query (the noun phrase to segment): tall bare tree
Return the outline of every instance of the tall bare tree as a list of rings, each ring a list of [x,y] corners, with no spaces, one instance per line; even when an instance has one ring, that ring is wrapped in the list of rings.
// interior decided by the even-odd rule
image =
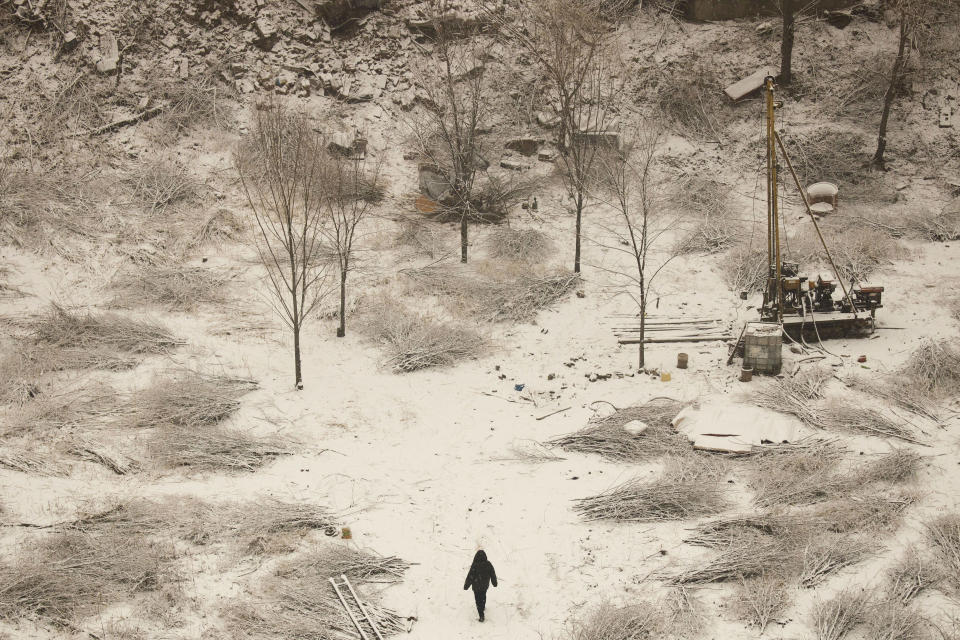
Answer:
[[[603,17],[610,15],[610,7],[601,0],[521,0],[515,20],[488,6],[488,14],[494,17],[500,16],[498,24],[505,35],[524,50],[536,66],[549,88],[549,101],[558,118],[558,142],[565,184],[572,199],[572,208],[575,218],[574,271],[579,273],[581,265],[582,218],[586,207],[596,148],[590,135],[602,131],[606,124],[607,113],[601,101],[607,73],[604,59],[611,35],[610,27]]]
[[[359,227],[368,216],[375,203],[380,197],[381,186],[380,176],[381,160],[368,164],[366,152],[355,152],[349,155],[335,154],[330,157],[326,179],[328,190],[326,201],[328,221],[324,228],[324,234],[336,255],[339,275],[339,324],[336,336],[345,337],[346,293],[348,276],[355,268],[355,253]]]
[[[942,25],[947,24],[954,31],[960,27],[960,4],[955,0],[887,0],[886,4],[895,12],[898,22],[898,49],[885,94],[878,135],[877,149],[870,162],[870,168],[882,170],[885,168],[884,156],[887,145],[887,133],[891,111],[898,89],[905,80],[911,51],[921,47],[921,36],[942,31]],[[941,26],[939,30],[934,26]]]
[[[601,226],[612,235],[616,242],[606,242],[591,235],[593,241],[608,249],[628,256],[629,265],[626,269],[600,265],[590,265],[625,279],[629,286],[628,293],[637,305],[640,317],[638,366],[642,369],[645,365],[645,340],[646,318],[651,288],[658,275],[679,253],[676,242],[667,242],[670,233],[677,229],[680,217],[658,203],[658,190],[655,169],[658,148],[662,133],[659,128],[642,128],[623,133],[629,137],[622,149],[604,154],[598,162],[599,188],[603,190],[601,198],[615,213],[615,223]]]
[[[295,384],[297,389],[303,389],[301,351],[301,330],[310,313],[328,293],[329,265],[319,257],[325,219],[324,203],[326,198],[324,169],[325,147],[322,136],[314,131],[304,114],[291,112],[275,102],[258,109],[250,138],[239,146],[234,155],[234,165],[249,205],[253,211],[257,226],[256,249],[266,272],[273,306],[293,335]]]
[[[433,51],[428,64],[419,77],[426,97],[426,107],[422,119],[413,121],[413,130],[422,154],[431,160],[449,186],[448,194],[440,204],[444,208],[443,217],[457,219],[460,225],[461,263],[468,260],[468,222],[478,217],[474,187],[478,171],[486,167],[482,158],[483,144],[482,132],[488,118],[492,88],[486,83],[485,49],[475,33],[463,33],[447,0],[433,0],[430,5]]]

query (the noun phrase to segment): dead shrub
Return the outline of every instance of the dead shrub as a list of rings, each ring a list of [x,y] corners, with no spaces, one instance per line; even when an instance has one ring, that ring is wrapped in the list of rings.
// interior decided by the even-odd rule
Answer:
[[[538,263],[547,258],[553,248],[553,243],[545,233],[534,229],[518,229],[503,227],[492,231],[487,237],[485,242],[489,257],[493,259],[503,259],[524,262]]]
[[[889,418],[887,413],[855,404],[845,400],[829,400],[824,402],[822,408],[817,415],[818,421],[811,425],[826,430],[871,435],[888,438],[893,438],[917,444],[921,443],[914,429],[901,420],[896,420]],[[916,466],[909,467],[915,471]]]
[[[47,536],[38,536],[22,553],[0,563],[0,619],[13,621],[38,618],[60,626],[71,626],[71,621],[94,613],[106,604],[129,601],[139,593],[153,591],[166,582],[176,579],[170,566],[176,555],[170,546],[142,536],[127,536],[108,531],[93,535],[86,532],[68,531]]]
[[[638,462],[674,454],[691,448],[688,439],[673,428],[672,421],[682,407],[681,403],[668,399],[655,399],[643,405],[619,409],[610,415],[595,421],[583,430],[553,439],[546,444],[553,446],[558,446],[567,451],[597,454],[609,460],[629,462]],[[625,426],[637,420],[645,426],[640,430],[626,430]]]
[[[292,455],[296,450],[291,440],[278,436],[258,437],[239,431],[218,426],[168,426],[157,429],[147,443],[149,458],[168,468],[187,468],[198,471],[242,471],[253,472],[280,456]]]
[[[171,79],[165,74],[154,74],[155,81],[151,84],[149,94],[165,103],[162,113],[154,119],[154,125],[160,129],[157,135],[151,137],[158,141],[170,139],[168,134],[180,135],[191,130],[229,129],[234,116],[232,101],[236,94],[234,89],[217,81],[214,71],[192,76],[188,80]]]
[[[639,478],[627,482],[598,495],[575,500],[574,510],[586,520],[612,520],[620,522],[646,522],[666,520],[681,520],[718,513],[728,504],[716,479],[717,467],[706,458],[695,456],[684,457],[674,457],[667,460],[661,477],[651,482]]]
[[[905,604],[912,600],[926,589],[936,586],[945,577],[941,572],[933,559],[926,557],[917,547],[910,547],[903,554],[886,572],[887,592],[888,598]]]
[[[867,623],[867,636],[872,640],[923,640],[929,637],[925,629],[926,622],[924,618],[914,607],[908,606],[897,600],[885,600],[877,603],[871,608]]]
[[[201,305],[222,303],[227,300],[227,287],[232,277],[226,273],[199,266],[189,266],[177,263],[168,262],[157,264],[140,264],[116,276],[110,285],[115,294],[111,303],[115,306],[126,307],[143,303],[150,303],[181,311],[191,311]]]
[[[749,580],[741,577],[732,597],[732,608],[738,618],[757,628],[759,633],[763,634],[770,623],[790,605],[790,599],[787,589],[787,584],[781,576],[775,575],[762,574]]]
[[[0,430],[0,438],[18,434],[71,429],[96,429],[114,422],[125,414],[126,410],[120,403],[114,390],[105,386],[96,386],[89,388],[68,390],[55,394],[41,396],[10,413],[5,429]]]
[[[877,550],[876,544],[863,538],[834,534],[824,534],[810,539],[804,549],[802,555],[802,565],[798,579],[799,587],[810,588],[815,586],[838,571],[858,562]]]
[[[927,538],[934,552],[935,559],[938,564],[937,570],[948,579],[952,587],[960,590],[960,513],[948,513],[937,518],[926,525]]]
[[[188,169],[178,163],[161,158],[141,163],[133,168],[126,180],[131,189],[136,204],[146,213],[152,216],[162,215],[170,207],[195,201],[199,196],[199,186]]]
[[[169,425],[188,428],[215,425],[240,409],[240,398],[258,387],[256,381],[250,379],[208,374],[189,370],[169,374],[155,380],[151,386],[135,393],[131,400],[132,415],[130,419],[130,426],[148,428]]]
[[[77,176],[72,169],[63,168],[27,171],[14,168],[0,158],[0,241],[35,251],[47,250],[52,246],[57,253],[71,258],[75,252],[66,242],[67,238],[75,237],[96,240],[100,239],[101,222],[92,192],[99,187],[90,175]]]
[[[479,356],[487,346],[487,339],[474,329],[443,320],[429,313],[411,311],[398,301],[387,299],[371,305],[374,310],[363,314],[359,327],[361,331],[385,347],[388,353],[387,363],[397,372],[408,372],[426,368],[451,365]]]
[[[726,103],[723,91],[724,87],[716,73],[699,62],[692,61],[679,64],[677,68],[669,69],[657,78],[654,102],[660,113],[662,118],[671,123],[680,135],[693,135],[699,139],[720,140],[734,113]]]
[[[941,401],[955,396],[960,388],[960,350],[952,340],[927,340],[913,352],[908,360],[898,373],[899,383],[916,387],[917,391],[924,394],[933,401]]]
[[[189,243],[190,247],[201,247],[213,243],[218,243],[238,240],[246,229],[241,218],[231,210],[226,208],[219,208],[205,220]]]
[[[221,612],[230,633],[252,639],[353,637],[355,628],[328,581],[329,577],[344,574],[349,577],[367,612],[385,635],[393,635],[407,630],[402,617],[372,601],[364,589],[368,582],[398,582],[409,565],[398,558],[384,558],[339,545],[323,545],[320,550],[292,560],[278,567],[272,576],[263,581],[252,599],[235,601]]]
[[[584,620],[574,622],[565,636],[570,640],[641,640],[662,637],[669,625],[662,607],[651,603],[644,602],[619,607],[608,603],[602,604]]]
[[[852,631],[867,621],[870,604],[870,593],[849,588],[840,592],[828,600],[816,600],[811,615],[813,631],[817,640],[841,640]]]
[[[413,283],[416,290],[426,294],[438,296],[442,304],[461,317],[483,322],[528,322],[534,319],[537,313],[553,305],[574,289],[580,281],[580,275],[563,271],[553,274],[541,274],[522,269],[490,265],[478,265],[439,265],[403,272]]]
[[[144,321],[135,320],[114,314],[89,312],[84,314],[70,311],[56,304],[52,304],[50,310],[44,315],[31,320],[28,324],[31,336],[37,343],[60,347],[93,351],[108,349],[130,354],[148,354],[163,353],[184,343],[160,325]]]
[[[682,254],[701,253],[712,254],[731,248],[742,234],[737,224],[729,217],[729,206],[728,187],[710,178],[694,175],[682,179],[670,198],[671,208],[675,209],[691,223],[685,234],[678,241],[674,250]]]
[[[719,264],[723,279],[731,291],[754,293],[763,291],[766,285],[767,273],[767,253],[764,247],[742,244],[736,244],[725,253]]]

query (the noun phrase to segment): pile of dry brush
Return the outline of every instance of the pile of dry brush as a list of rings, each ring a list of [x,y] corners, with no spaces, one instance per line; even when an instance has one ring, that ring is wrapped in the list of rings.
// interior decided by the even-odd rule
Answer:
[[[682,407],[681,403],[667,398],[656,398],[644,404],[616,410],[608,416],[593,420],[585,429],[553,439],[546,444],[556,446],[568,451],[596,454],[613,461],[638,462],[678,454],[691,448],[688,439],[673,428],[672,422]],[[638,422],[637,428],[626,429],[627,425]]]
[[[483,352],[487,344],[486,338],[476,329],[457,323],[441,319],[434,314],[409,309],[400,301],[389,298],[379,298],[372,302],[360,319],[359,330],[379,343],[387,350],[387,362],[396,372],[409,372],[432,367],[453,365],[468,359],[475,358]]]
[[[573,290],[581,280],[579,274],[564,272],[552,274],[542,274],[529,267],[482,265],[438,265],[404,272],[418,292],[438,296],[441,303],[453,313],[463,318],[481,322],[528,322],[535,318],[536,314],[554,304]]]
[[[905,421],[890,417],[889,413],[862,406],[847,399],[825,397],[824,388],[832,373],[822,368],[808,370],[792,378],[777,379],[761,386],[751,394],[750,399],[755,405],[797,417],[807,426],[828,431],[854,433],[896,439],[917,444],[921,443],[915,428]]]

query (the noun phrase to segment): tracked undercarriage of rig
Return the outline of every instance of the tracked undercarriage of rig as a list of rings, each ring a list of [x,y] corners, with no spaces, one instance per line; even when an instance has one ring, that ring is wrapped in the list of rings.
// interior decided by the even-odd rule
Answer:
[[[851,282],[849,289],[837,275],[835,280],[825,280],[819,275],[815,280],[800,276],[798,264],[784,262],[781,255],[779,214],[777,200],[778,148],[798,190],[823,248],[825,256],[836,275],[837,269],[810,205],[806,192],[802,187],[775,126],[774,78],[767,77],[764,86],[766,102],[767,126],[768,278],[760,313],[762,322],[782,323],[784,333],[796,340],[816,339],[864,335],[874,332],[876,310],[882,306],[883,286],[856,286]],[[842,295],[837,292],[838,284]]]

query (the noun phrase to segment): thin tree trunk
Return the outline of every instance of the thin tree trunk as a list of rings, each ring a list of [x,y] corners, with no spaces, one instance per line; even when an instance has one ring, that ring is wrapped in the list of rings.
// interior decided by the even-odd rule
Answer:
[[[337,330],[337,337],[345,337],[345,305],[346,293],[347,269],[343,268],[341,271],[340,286],[340,293],[339,326]]]
[[[884,105],[878,135],[877,149],[870,163],[870,168],[882,170],[885,168],[884,155],[887,141],[886,136],[890,112],[897,88],[904,70],[905,64],[906,45],[908,37],[907,14],[903,11],[901,17],[898,53],[884,100]]]
[[[582,221],[583,199],[582,193],[577,195],[576,211],[575,247],[574,273],[580,273],[581,269],[581,233]]]
[[[781,65],[779,81],[784,86],[790,85],[792,81],[792,53],[794,44],[795,30],[795,18],[793,0],[782,0],[781,10],[783,15],[783,29],[781,49]]]
[[[639,358],[638,369],[641,370],[645,368],[645,346],[644,342],[645,332],[645,319],[646,297],[646,292],[642,292],[641,299],[641,312],[639,338]]]
[[[301,390],[303,389],[301,360],[300,343],[300,326],[299,322],[296,322],[293,327],[294,343],[294,353],[295,375],[296,381],[295,385],[296,389]]]
[[[461,263],[468,263],[468,225],[466,213],[463,213],[461,219],[460,231],[461,243]]]

